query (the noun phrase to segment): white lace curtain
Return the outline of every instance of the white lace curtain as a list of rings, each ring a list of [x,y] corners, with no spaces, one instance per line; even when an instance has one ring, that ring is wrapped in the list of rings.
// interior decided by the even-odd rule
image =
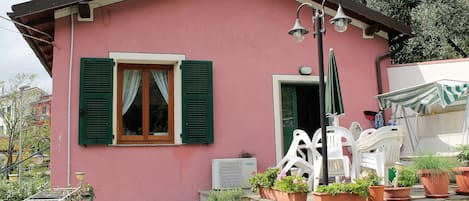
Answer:
[[[150,72],[152,73],[152,74],[156,84],[162,95],[166,103],[168,103],[168,82],[167,71],[163,70],[155,70]]]
[[[123,108],[122,114],[124,115],[128,110],[134,101],[140,85],[141,79],[141,70],[124,70],[123,77],[123,98],[122,96],[123,104]],[[161,93],[166,103],[168,103],[168,84],[167,71],[161,70],[155,70],[151,72],[157,86]]]
[[[141,79],[141,71],[137,70],[124,70],[123,75],[123,94],[122,99],[123,103],[122,114],[123,116],[128,110],[132,104],[135,98],[139,88]]]

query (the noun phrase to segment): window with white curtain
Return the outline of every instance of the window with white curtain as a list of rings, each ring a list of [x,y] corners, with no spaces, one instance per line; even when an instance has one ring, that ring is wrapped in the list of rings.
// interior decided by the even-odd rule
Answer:
[[[118,121],[118,143],[173,143],[173,127],[173,96],[173,84],[172,65],[142,64],[118,64],[118,108],[119,112]]]

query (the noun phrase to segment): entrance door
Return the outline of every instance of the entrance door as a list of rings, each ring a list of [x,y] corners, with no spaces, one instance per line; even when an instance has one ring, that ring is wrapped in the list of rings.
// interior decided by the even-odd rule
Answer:
[[[298,128],[306,131],[309,135],[311,137],[320,126],[319,109],[319,88],[317,84],[281,84],[281,90],[282,104],[281,106],[282,110],[283,154],[287,152],[293,138],[293,130]]]

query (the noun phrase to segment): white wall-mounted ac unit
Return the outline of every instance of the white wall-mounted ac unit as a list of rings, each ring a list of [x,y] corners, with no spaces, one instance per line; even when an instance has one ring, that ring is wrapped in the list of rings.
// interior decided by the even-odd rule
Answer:
[[[249,188],[248,180],[257,173],[257,162],[256,158],[229,158],[225,159],[212,159],[212,189],[216,189],[235,188],[239,187],[244,188]]]

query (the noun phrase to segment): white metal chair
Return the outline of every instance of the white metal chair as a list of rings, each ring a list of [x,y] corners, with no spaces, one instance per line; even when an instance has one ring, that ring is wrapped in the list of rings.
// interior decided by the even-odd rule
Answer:
[[[357,141],[357,159],[360,164],[357,171],[359,174],[362,167],[370,168],[376,170],[378,176],[383,177],[385,184],[388,184],[387,177],[387,171],[390,167],[394,166],[395,162],[400,161],[400,148],[402,145],[405,135],[400,131],[398,126],[386,126],[378,129],[370,134],[369,133],[361,137]]]
[[[307,133],[300,129],[295,129],[293,132],[293,139],[291,144],[286,154],[277,165],[283,172],[287,172],[294,167],[298,168],[297,174],[303,176],[307,174],[306,178],[310,188],[312,188],[313,170],[314,169],[313,164],[313,146],[309,137]]]
[[[340,182],[340,176],[348,177],[353,179],[356,178],[355,165],[354,163],[351,164],[348,156],[343,154],[343,145],[342,139],[344,138],[346,140],[347,146],[351,147],[352,157],[352,161],[354,161],[355,153],[355,142],[353,136],[348,129],[341,127],[331,126],[327,126],[327,144],[328,170],[329,176],[336,176],[336,182]],[[319,179],[321,175],[322,166],[322,155],[315,149],[323,146],[321,142],[322,136],[321,129],[318,129],[313,136],[312,142],[315,148],[313,151],[314,167],[314,179],[313,184],[314,190],[319,184]]]

